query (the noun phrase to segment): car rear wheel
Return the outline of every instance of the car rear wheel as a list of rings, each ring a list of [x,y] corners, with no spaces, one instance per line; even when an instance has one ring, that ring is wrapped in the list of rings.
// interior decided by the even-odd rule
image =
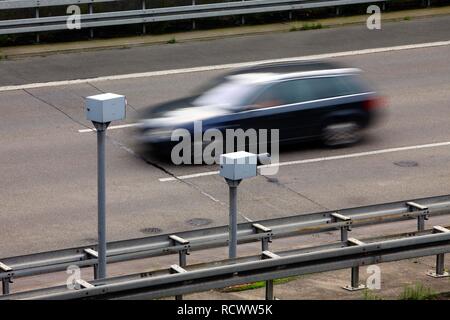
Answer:
[[[337,147],[351,145],[357,143],[361,138],[361,126],[357,123],[353,121],[347,122],[332,123],[327,125],[323,128],[322,135],[322,139],[324,144],[329,147]]]

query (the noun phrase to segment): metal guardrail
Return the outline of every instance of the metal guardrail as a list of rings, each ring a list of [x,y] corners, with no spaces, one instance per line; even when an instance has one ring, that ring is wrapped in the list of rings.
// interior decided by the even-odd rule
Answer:
[[[363,240],[349,239],[345,242],[331,244],[276,253],[264,250],[261,255],[221,261],[212,262],[184,267],[173,265],[169,269],[154,271],[144,274],[137,274],[88,282],[80,279],[78,283],[82,285],[79,290],[69,289],[65,286],[61,286],[2,296],[0,300],[19,299],[150,299],[199,292],[258,281],[269,281],[279,278],[322,272],[402,260],[433,255],[442,256],[450,251],[450,230],[437,226],[431,230],[379,238]]]
[[[92,3],[96,1],[80,0],[73,0],[72,4],[83,3],[89,3],[89,14],[81,14],[81,28],[87,28],[137,24],[142,24],[154,22],[186,20],[203,18],[271,12],[277,12],[316,8],[332,7],[356,4],[373,3],[373,0],[256,0],[225,2],[219,3],[182,6],[149,9],[145,9],[145,2],[140,10],[119,11],[102,13],[93,13]],[[13,34],[48,31],[67,30],[67,22],[68,16],[40,17],[37,10],[36,18],[9,20],[0,21],[0,34]],[[0,9],[9,6],[13,6],[15,2],[22,2],[25,6],[26,0],[16,1],[0,0]],[[56,3],[67,4],[71,1],[65,0],[58,1],[52,0],[46,0],[47,5],[56,5]],[[39,8],[34,0],[29,2],[29,7]],[[378,3],[384,3],[390,0],[377,0]],[[109,0],[99,0],[95,2],[104,2]]]
[[[92,4],[106,2],[112,2],[125,1],[123,0],[0,0],[0,10],[12,9],[33,8],[40,7],[63,6],[75,4]]]
[[[425,221],[431,216],[450,214],[450,195],[424,198],[411,200],[331,211],[307,214],[242,223],[238,225],[238,244],[261,241],[263,250],[268,250],[268,245],[271,239],[341,230],[341,241],[346,241],[351,228],[417,219],[417,230],[425,230]],[[180,265],[186,266],[186,254],[190,251],[226,246],[228,239],[228,226],[222,226],[182,232],[114,242],[108,243],[107,259],[108,263],[120,262],[178,253],[180,258]],[[66,270],[68,266],[75,265],[81,267],[93,267],[95,272],[97,263],[96,254],[96,245],[92,245],[7,258],[0,258],[0,279],[3,285],[3,293],[9,293],[9,284],[11,279]]]

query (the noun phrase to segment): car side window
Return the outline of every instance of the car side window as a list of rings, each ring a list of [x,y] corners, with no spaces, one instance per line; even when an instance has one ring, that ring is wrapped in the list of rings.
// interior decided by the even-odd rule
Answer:
[[[307,101],[312,99],[311,91],[309,89],[304,80],[298,79],[294,79],[296,80],[291,80],[279,82],[272,85],[259,94],[253,102],[251,107],[254,109],[270,107],[281,105],[297,103]]]
[[[263,90],[253,101],[250,106],[251,109],[257,109],[271,107],[284,104],[285,99],[279,89],[279,85],[277,84],[273,84],[275,85],[271,85]]]
[[[353,94],[362,92],[361,88],[352,81],[351,76],[336,76],[334,77],[325,77],[313,78],[307,79],[310,88],[314,95],[315,99],[322,99]]]

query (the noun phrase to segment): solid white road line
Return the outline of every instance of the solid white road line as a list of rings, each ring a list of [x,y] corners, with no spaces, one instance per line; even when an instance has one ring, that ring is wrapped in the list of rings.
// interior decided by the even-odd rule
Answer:
[[[450,41],[438,41],[440,42],[435,42],[416,44],[377,48],[364,49],[360,50],[349,51],[333,53],[319,54],[306,56],[285,58],[236,63],[197,67],[178,69],[159,71],[153,71],[149,72],[107,76],[92,78],[49,82],[7,86],[0,87],[0,92],[7,91],[29,89],[70,85],[94,82],[108,81],[129,79],[151,77],[187,73],[235,68],[247,67],[263,63],[271,63],[295,61],[325,59],[348,56],[369,54],[394,51],[407,50],[425,48],[446,46],[450,45]]]
[[[108,127],[107,131],[108,130],[112,130],[126,128],[138,126],[138,123],[131,123],[129,124],[113,126]],[[94,129],[81,129],[77,131],[80,133],[94,132],[97,130],[93,128]]]
[[[219,174],[219,171],[209,171],[205,172],[193,174],[180,176],[175,177],[161,178],[158,180],[161,182],[166,182],[170,181],[183,180],[195,178],[199,177],[215,175]]]
[[[439,147],[450,146],[450,141],[445,141],[447,142],[442,142],[427,144],[411,146],[391,148],[371,151],[356,153],[333,156],[316,158],[301,160],[283,162],[276,164],[271,164],[257,167],[259,168],[263,168],[281,166],[287,166],[304,164],[343,159],[362,157],[381,154],[397,152],[413,150]],[[172,181],[189,179],[206,176],[217,175],[220,171],[209,171],[205,172],[193,174],[174,177],[162,178],[159,179],[160,182],[165,182]]]

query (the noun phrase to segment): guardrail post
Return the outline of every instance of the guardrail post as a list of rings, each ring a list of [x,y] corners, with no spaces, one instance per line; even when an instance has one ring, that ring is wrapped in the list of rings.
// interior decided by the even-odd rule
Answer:
[[[436,257],[436,275],[443,276],[448,276],[448,274],[449,273],[445,272],[445,255],[443,254],[438,254]]]
[[[189,254],[187,249],[184,249],[179,251],[179,264],[181,267],[185,267],[187,264],[187,255]]]
[[[417,227],[418,231],[422,231],[425,230],[425,217],[423,216],[419,216],[417,220]]]
[[[241,24],[244,25],[245,23],[245,17],[243,14],[241,17]],[[241,0],[244,1],[246,0]]]
[[[84,253],[87,255],[87,259],[93,259],[91,258],[98,259],[98,252],[90,248],[86,248],[88,249],[84,249]],[[95,280],[100,279],[98,264],[99,263],[97,263],[93,265],[93,270],[94,278]]]
[[[184,273],[187,271],[182,267],[184,266],[176,265],[171,265],[170,268],[170,273],[173,274],[180,273]],[[182,295],[176,295],[175,298],[177,300],[183,300]]]
[[[264,237],[261,242],[263,243],[261,243],[262,251],[270,250],[269,249],[269,244],[271,241],[269,237]]]
[[[188,244],[189,246],[189,240],[187,240],[175,235],[170,235],[169,237],[172,241],[174,246],[175,245],[182,245],[185,247],[184,248],[178,251],[179,255],[179,266],[182,268],[186,267],[187,263],[187,255],[189,255],[189,249]],[[174,297],[177,300],[183,300],[183,296],[182,295],[178,295]]]
[[[184,249],[179,251],[179,263],[180,267],[184,267],[187,265],[187,261],[188,249]],[[174,299],[179,300],[183,300],[183,296],[182,295],[178,295],[174,297],[176,298]]]
[[[348,238],[348,227],[341,227],[341,242],[346,242]]]
[[[343,289],[350,291],[356,291],[361,290],[366,288],[366,286],[360,283],[359,274],[359,266],[356,266],[351,268],[351,284],[348,286],[344,286]],[[347,240],[347,245],[350,246],[360,245],[364,244],[363,242],[353,238],[351,238]]]
[[[9,294],[10,292],[10,283],[12,283],[11,278],[5,278],[3,279],[2,280],[2,291],[3,295]]]
[[[261,232],[268,234],[268,235],[262,238],[261,241],[261,249],[263,253],[263,259],[268,257],[264,256],[264,252],[267,252],[269,249],[269,245],[272,241],[272,230],[260,224],[254,223],[253,227],[257,233],[263,233]],[[265,289],[266,300],[274,300],[273,287],[274,287],[273,282],[273,280],[267,280],[265,285],[266,291]]]
[[[267,280],[266,282],[266,286],[265,295],[266,295],[265,299],[268,300],[274,300],[274,284],[273,280]],[[274,259],[279,258],[279,256],[267,250],[264,250],[262,253],[262,259]]]
[[[428,207],[419,204],[414,202],[407,202],[406,204],[410,212],[418,212],[417,219],[417,230],[420,231],[424,231],[425,229],[425,221],[428,220],[429,216],[429,211]]]
[[[266,300],[272,300],[274,299],[274,295],[273,291],[274,287],[273,280],[267,280],[266,283],[265,292]],[[271,241],[272,240],[268,237],[266,237],[262,239],[262,251],[268,251],[269,249],[269,244]]]
[[[194,18],[192,21],[192,29],[195,30],[196,28],[196,22]],[[196,0],[192,0],[192,5],[195,6],[196,4]]]
[[[35,10],[35,18],[39,18],[40,16],[39,7],[36,7]],[[40,41],[40,34],[38,33],[36,33],[36,43],[39,43]]]
[[[98,264],[94,264],[93,267],[94,280],[96,280],[100,278],[99,275],[99,271]]]
[[[341,242],[346,242],[348,239],[348,231],[351,231],[351,227],[352,219],[348,217],[340,214],[336,212],[336,213],[331,214],[331,222],[333,223],[342,222],[346,224],[340,227],[340,232]]]
[[[11,277],[7,277],[2,279],[2,293],[5,294],[9,294],[10,292],[10,283],[12,283]],[[0,270],[4,272],[9,272],[13,270],[11,267],[1,262],[0,263]]]
[[[354,288],[358,288],[358,290],[360,285],[359,280],[359,267],[352,267],[351,270],[351,287]]]
[[[428,275],[434,278],[440,278],[449,277],[450,275],[449,273],[445,271],[445,254],[443,253],[441,254],[437,254],[436,257],[436,268],[435,272],[431,271],[427,272],[427,276]],[[439,226],[434,226],[433,229],[433,233],[450,233],[450,230],[446,228]]]
[[[351,231],[351,225],[352,221],[349,217],[342,215],[338,213],[334,213],[333,215],[332,213],[332,221],[335,222],[344,222],[347,224],[345,225],[340,227],[341,233],[340,232],[341,242],[345,243],[348,242],[348,232]],[[359,290],[365,288],[360,286],[359,281],[359,267],[352,267],[351,270],[351,282],[350,286],[346,286],[343,288],[350,291],[354,291]]]
[[[144,34],[146,34],[146,25],[147,24],[143,23],[142,28],[142,34],[146,35]],[[146,0],[142,0],[142,10],[146,10]]]
[[[89,14],[93,14],[93,5],[94,4],[90,3],[88,5],[88,10]],[[93,37],[94,39],[94,29],[92,27],[89,29],[90,35],[91,40]]]

